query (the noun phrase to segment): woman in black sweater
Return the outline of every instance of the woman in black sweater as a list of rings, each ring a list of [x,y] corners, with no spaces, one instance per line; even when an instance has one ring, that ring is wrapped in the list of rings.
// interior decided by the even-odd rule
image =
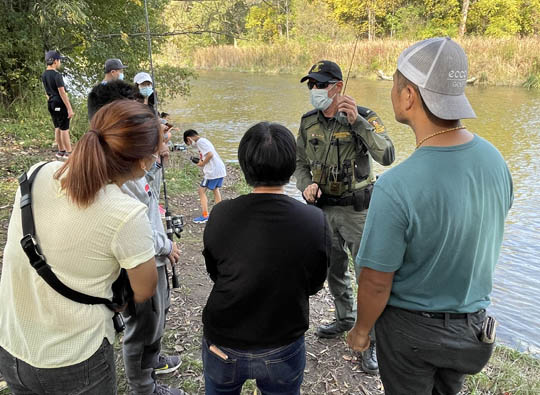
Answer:
[[[239,394],[246,379],[255,379],[262,393],[299,394],[305,363],[304,335],[309,325],[309,297],[321,289],[326,277],[330,247],[329,227],[321,210],[313,206],[306,205],[284,194],[283,188],[295,170],[296,156],[296,144],[291,132],[280,124],[262,122],[250,128],[240,142],[238,157],[247,182],[254,188],[253,193],[217,204],[212,211],[204,233],[204,255],[208,272],[214,284],[203,313],[204,332],[203,347],[203,358],[206,394]]]

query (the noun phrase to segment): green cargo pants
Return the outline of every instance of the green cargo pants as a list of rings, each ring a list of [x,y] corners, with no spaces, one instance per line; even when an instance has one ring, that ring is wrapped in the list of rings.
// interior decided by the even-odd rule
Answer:
[[[343,322],[348,321],[354,323],[356,319],[356,307],[355,296],[351,284],[351,275],[349,271],[349,262],[347,250],[351,253],[353,260],[356,259],[360,244],[365,221],[366,220],[367,210],[359,212],[355,211],[352,206],[326,206],[322,208],[326,215],[332,231],[332,247],[330,259],[330,265],[327,279],[330,291],[334,298],[335,308],[335,317],[338,322]],[[356,281],[357,275],[356,272],[353,281]]]

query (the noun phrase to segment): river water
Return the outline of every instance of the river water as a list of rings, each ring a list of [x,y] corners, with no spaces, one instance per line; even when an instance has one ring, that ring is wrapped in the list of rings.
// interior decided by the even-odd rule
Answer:
[[[489,140],[500,150],[507,162],[513,175],[515,199],[506,223],[506,230],[499,263],[496,270],[490,310],[495,314],[499,322],[498,333],[499,342],[540,357],[540,311],[537,304],[540,300],[540,196],[538,192],[540,184],[540,92],[508,87],[468,87],[466,93],[479,118],[463,122],[468,129]],[[307,88],[299,83],[300,75],[270,75],[224,72],[201,72],[198,79],[193,82],[191,96],[166,104],[163,108],[181,130],[192,128],[211,140],[224,160],[236,161],[238,144],[244,132],[252,125],[260,121],[270,121],[282,123],[296,135],[301,115],[311,109]],[[394,121],[390,97],[391,82],[360,80],[349,80],[347,91],[359,104],[375,110],[384,122],[396,149],[396,165],[409,156],[415,148],[415,142],[411,129]],[[298,193],[291,183],[286,192],[298,198]],[[386,169],[376,164],[376,172],[380,174]],[[180,133],[176,138],[178,143],[182,140]]]

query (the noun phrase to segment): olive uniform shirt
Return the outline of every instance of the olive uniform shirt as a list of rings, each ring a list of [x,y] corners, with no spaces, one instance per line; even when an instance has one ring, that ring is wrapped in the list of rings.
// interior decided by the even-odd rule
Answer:
[[[359,115],[354,124],[343,125],[337,122],[335,118],[327,119],[321,111],[313,110],[303,115],[297,139],[297,159],[295,175],[298,189],[303,192],[307,186],[314,182],[320,185],[323,194],[330,194],[334,196],[347,196],[354,190],[361,189],[375,182],[371,163],[372,159],[385,166],[389,165],[395,160],[394,147],[381,120],[376,113],[367,108],[358,106]],[[331,188],[331,181],[338,181],[339,188]],[[332,146],[328,149],[331,140],[333,140]]]

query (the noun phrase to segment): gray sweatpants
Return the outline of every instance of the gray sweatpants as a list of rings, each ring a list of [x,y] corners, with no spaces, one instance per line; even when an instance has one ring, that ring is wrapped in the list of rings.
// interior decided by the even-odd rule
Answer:
[[[167,281],[166,266],[161,266],[156,268],[158,273],[158,282],[155,295],[147,301],[135,305],[136,315],[132,317],[124,313],[126,327],[123,342],[123,356],[126,376],[131,393],[139,395],[146,395],[154,392],[155,384],[153,369],[157,366],[165,324],[166,314],[170,304],[170,296]]]

